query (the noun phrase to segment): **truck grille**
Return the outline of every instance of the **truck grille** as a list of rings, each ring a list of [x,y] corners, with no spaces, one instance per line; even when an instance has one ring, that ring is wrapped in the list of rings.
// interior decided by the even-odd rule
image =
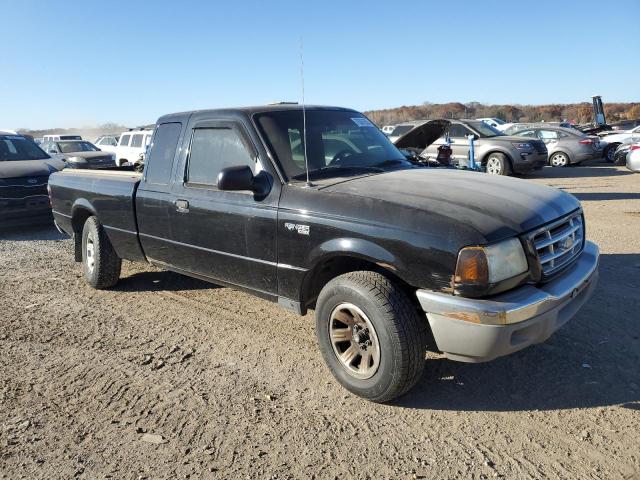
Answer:
[[[532,240],[540,265],[543,277],[548,277],[572,263],[581,252],[584,246],[584,229],[582,213],[578,212],[559,220],[533,233]]]
[[[48,196],[47,189],[48,176],[38,176],[36,177],[13,178],[7,179],[0,179],[0,199],[7,200],[17,200],[41,195]]]

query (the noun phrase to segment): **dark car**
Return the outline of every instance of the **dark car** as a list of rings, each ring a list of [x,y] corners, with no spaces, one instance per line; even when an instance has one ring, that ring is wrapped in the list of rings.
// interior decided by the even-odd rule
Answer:
[[[122,259],[147,262],[173,271],[250,292],[300,314],[316,309],[315,335],[326,363],[338,382],[357,395],[380,403],[406,393],[420,378],[431,336],[438,350],[454,361],[486,362],[544,341],[569,320],[593,292],[597,279],[598,247],[584,239],[584,220],[579,200],[563,191],[517,179],[486,175],[480,183],[478,173],[420,166],[409,161],[368,118],[349,108],[282,105],[172,114],[159,118],[143,174],[68,169],[51,177],[51,196],[56,224],[74,238],[76,260],[82,262],[85,279],[93,288],[110,288],[119,281]],[[304,327],[309,346],[315,344],[313,324]],[[286,319],[277,318],[284,329],[291,328]]]
[[[8,134],[0,130],[0,228],[47,222],[52,220],[50,203],[47,191],[47,184],[50,174],[64,168],[65,164],[62,160],[53,159],[31,140],[21,135]]]
[[[90,142],[82,140],[60,140],[45,142],[41,146],[44,150],[55,158],[64,159],[70,168],[88,168],[92,169],[109,168],[115,167],[115,154],[102,151]]]

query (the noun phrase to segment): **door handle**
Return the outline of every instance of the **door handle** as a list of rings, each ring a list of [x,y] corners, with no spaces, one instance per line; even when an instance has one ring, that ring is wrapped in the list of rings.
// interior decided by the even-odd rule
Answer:
[[[180,200],[175,200],[174,204],[176,207],[176,211],[180,213],[188,213],[189,211],[189,203],[187,200],[183,200],[179,199]]]

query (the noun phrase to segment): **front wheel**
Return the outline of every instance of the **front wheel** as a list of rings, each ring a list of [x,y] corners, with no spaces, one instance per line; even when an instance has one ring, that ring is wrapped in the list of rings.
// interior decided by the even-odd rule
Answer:
[[[426,319],[422,319],[406,294],[393,282],[379,273],[361,271],[344,274],[330,281],[322,290],[316,303],[316,333],[322,355],[331,372],[341,385],[356,395],[374,402],[387,402],[402,395],[412,388],[419,379],[424,369],[428,326]]]
[[[565,153],[561,152],[556,152],[551,156],[549,160],[549,164],[554,167],[567,167],[570,163],[568,156]]]
[[[91,216],[86,221],[82,233],[82,261],[85,278],[88,284],[97,289],[104,289],[114,286],[117,282],[120,276],[122,260],[118,257],[109,240],[104,229],[95,216]]]
[[[486,173],[496,175],[509,175],[511,172],[509,160],[505,154],[495,152],[489,155],[486,161],[485,170],[486,168]]]

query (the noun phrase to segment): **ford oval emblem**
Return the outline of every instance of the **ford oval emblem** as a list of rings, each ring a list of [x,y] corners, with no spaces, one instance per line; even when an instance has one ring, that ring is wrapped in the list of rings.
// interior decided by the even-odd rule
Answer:
[[[564,241],[564,243],[563,248],[566,250],[573,248],[574,244],[574,239],[571,237],[567,237]]]
[[[39,181],[38,180],[34,178],[31,178],[26,181],[30,184],[35,184]]]

